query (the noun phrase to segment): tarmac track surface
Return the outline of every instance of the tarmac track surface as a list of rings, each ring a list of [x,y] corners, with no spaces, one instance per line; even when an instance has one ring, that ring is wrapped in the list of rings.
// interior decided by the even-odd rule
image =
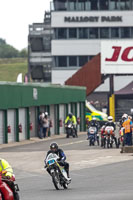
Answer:
[[[24,144],[16,146],[6,147],[0,149],[0,156],[8,160],[14,169],[16,176],[17,183],[19,184],[20,190],[20,195],[22,200],[39,200],[48,199],[79,200],[79,199],[86,200],[121,200],[133,200],[133,158],[132,154],[120,154],[120,149],[103,149],[100,147],[89,147],[86,138],[86,134],[80,134],[78,138],[72,139],[74,138],[67,139],[63,137],[59,138],[58,137],[34,142]],[[67,158],[67,160],[70,164],[70,174],[72,178],[72,182],[69,186],[69,190],[64,190],[56,191],[50,177],[46,172],[43,167],[43,163],[46,153],[49,148],[49,144],[53,141],[56,141],[63,150],[64,148]]]

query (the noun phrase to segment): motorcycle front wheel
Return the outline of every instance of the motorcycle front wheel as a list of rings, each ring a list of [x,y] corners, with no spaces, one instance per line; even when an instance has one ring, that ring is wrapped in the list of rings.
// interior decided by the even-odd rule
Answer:
[[[68,184],[67,183],[63,183],[63,185],[64,189],[68,189]]]
[[[52,180],[54,185],[57,191],[58,190],[60,189],[60,183],[58,178],[56,174],[54,172],[52,175]]]
[[[20,200],[19,194],[16,192],[14,195],[14,199],[16,200]]]

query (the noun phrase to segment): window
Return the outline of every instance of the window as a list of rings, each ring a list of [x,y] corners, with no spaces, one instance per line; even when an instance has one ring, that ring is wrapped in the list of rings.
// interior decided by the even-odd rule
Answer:
[[[130,6],[130,0],[120,0],[120,10],[129,10]]]
[[[77,29],[75,28],[70,28],[69,31],[69,38],[77,38]]]
[[[59,28],[58,31],[58,39],[66,39],[67,37],[67,29],[65,28]]]
[[[98,28],[90,28],[89,31],[89,38],[92,39],[98,38]]]
[[[70,67],[75,66],[77,66],[77,57],[75,56],[69,56],[69,65]]]
[[[109,10],[119,10],[119,0],[110,0],[109,5]]]
[[[34,37],[30,38],[30,41],[31,51],[35,52],[39,52],[44,51],[43,40],[43,38],[41,37]]]
[[[61,67],[67,67],[67,57],[65,56],[59,56],[58,59],[58,66]]]
[[[130,4],[130,10],[132,10],[133,8],[133,1],[131,1]]]
[[[55,2],[54,0],[54,4],[55,10],[67,10],[67,1],[65,0],[56,0]]]
[[[88,1],[86,0],[78,0],[78,10],[82,10],[80,11],[85,10],[85,8],[86,4],[84,4]]]
[[[69,8],[70,9],[68,10],[73,11],[77,9],[76,6],[76,0],[71,0],[68,2]]]
[[[104,0],[100,1],[99,2],[100,6],[100,10],[108,10],[109,5],[109,1],[107,0],[102,1]]]
[[[131,38],[133,38],[133,26],[131,29]]]
[[[47,52],[51,51],[51,36],[47,34],[48,35],[44,35],[43,40],[44,51]]]
[[[121,38],[130,38],[130,28],[128,27],[122,27],[121,30]]]
[[[100,38],[109,38],[109,28],[101,28],[100,31]]]
[[[88,62],[88,56],[79,56],[79,66],[81,66],[86,65],[84,64]]]
[[[98,0],[89,0],[90,4],[91,11],[92,10],[98,10]]]
[[[85,10],[87,10],[87,11],[91,9],[91,6],[90,1],[86,0],[85,5]]]
[[[88,37],[88,28],[79,28],[79,38],[82,39],[87,39]]]
[[[89,58],[90,61],[94,56],[95,55],[90,55]]]
[[[111,28],[111,38],[119,38],[119,28]]]

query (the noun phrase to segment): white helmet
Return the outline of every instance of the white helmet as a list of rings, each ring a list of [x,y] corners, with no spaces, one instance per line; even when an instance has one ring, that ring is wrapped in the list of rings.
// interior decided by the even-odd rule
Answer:
[[[127,119],[128,117],[128,115],[127,114],[123,114],[122,118],[123,118]]]
[[[128,116],[129,119],[132,120],[132,116]]]
[[[109,116],[108,119],[108,121],[113,121],[113,117],[111,116]]]
[[[43,113],[45,114],[46,117],[48,114],[48,112]]]
[[[94,117],[93,116],[92,120],[96,121],[96,118]]]

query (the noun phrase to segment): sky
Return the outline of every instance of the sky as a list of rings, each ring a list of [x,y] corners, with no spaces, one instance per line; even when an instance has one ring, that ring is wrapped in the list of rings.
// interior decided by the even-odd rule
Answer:
[[[50,10],[50,1],[52,0],[0,0],[0,38],[4,39],[9,44],[16,48],[16,49],[21,50],[27,47],[28,36],[29,30],[29,25],[37,22],[42,23],[44,19],[44,12]]]

